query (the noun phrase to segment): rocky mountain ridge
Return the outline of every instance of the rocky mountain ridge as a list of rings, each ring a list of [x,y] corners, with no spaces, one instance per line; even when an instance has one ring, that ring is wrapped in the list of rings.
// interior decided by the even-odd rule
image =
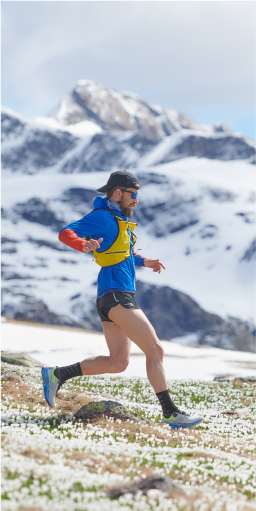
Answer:
[[[176,111],[166,109],[148,102],[134,94],[110,90],[90,80],[81,80],[73,91],[64,98],[51,114],[55,117],[31,120],[7,108],[2,108],[2,170],[32,174],[42,170],[52,169],[60,173],[107,171],[122,168],[139,168],[157,165],[189,157],[205,158],[228,161],[233,160],[247,160],[253,163],[255,159],[255,144],[247,138],[231,131],[219,124],[212,126],[201,125]]]

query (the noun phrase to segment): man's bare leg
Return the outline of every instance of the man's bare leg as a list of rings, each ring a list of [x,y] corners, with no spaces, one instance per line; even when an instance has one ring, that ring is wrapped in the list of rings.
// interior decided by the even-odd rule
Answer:
[[[103,321],[103,328],[106,340],[109,350],[109,356],[95,356],[89,357],[82,362],[73,364],[59,368],[60,367],[42,367],[42,374],[45,399],[50,407],[55,407],[55,400],[56,394],[62,384],[71,378],[84,375],[96,375],[108,373],[116,373],[123,372],[126,368],[129,362],[129,358],[131,346],[131,341],[122,330],[119,326],[114,323]]]
[[[89,375],[120,372],[124,371],[128,364],[131,344],[130,339],[135,342],[146,355],[146,362],[148,378],[155,391],[161,405],[163,412],[163,422],[174,428],[195,426],[200,423],[203,419],[202,417],[190,417],[185,412],[181,412],[171,400],[167,386],[163,364],[163,349],[150,322],[140,309],[126,309],[119,304],[111,309],[109,313],[109,317],[113,322],[103,322],[104,332],[109,349],[111,355],[107,356],[89,357],[82,362],[61,368],[49,368],[45,365],[42,369],[42,373],[45,398],[50,407],[55,407],[55,397],[60,385],[65,381],[70,378],[84,374]],[[61,370],[67,373],[67,378],[63,380],[60,373],[61,380],[56,372]]]
[[[202,421],[202,417],[189,417],[186,413],[179,410],[173,402],[169,394],[163,364],[163,359],[164,351],[153,327],[141,309],[127,309],[119,304],[108,311],[108,316],[114,323],[118,325],[128,338],[132,340],[146,355],[146,365],[148,378],[152,386],[161,405],[163,413],[163,421],[172,427],[188,427],[196,425]]]
[[[118,325],[110,322],[104,321],[103,326],[104,333],[110,354],[109,356],[94,356],[84,359],[80,364],[83,375],[96,375],[108,373],[116,373],[123,372],[126,368],[129,362],[129,358],[131,346],[131,341]]]
[[[146,354],[146,365],[148,378],[156,393],[157,393],[167,390],[167,385],[163,363],[164,350],[159,340],[153,327],[141,309],[126,309],[119,304],[110,310],[108,316],[125,334],[131,340]]]

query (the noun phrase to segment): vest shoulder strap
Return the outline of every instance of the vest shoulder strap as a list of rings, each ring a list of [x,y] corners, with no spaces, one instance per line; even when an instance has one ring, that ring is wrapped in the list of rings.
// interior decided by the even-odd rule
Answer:
[[[109,210],[110,209],[104,208],[96,208],[91,211],[94,211],[102,210],[106,211],[120,220],[123,220],[123,218],[118,215],[118,214],[114,212]]]

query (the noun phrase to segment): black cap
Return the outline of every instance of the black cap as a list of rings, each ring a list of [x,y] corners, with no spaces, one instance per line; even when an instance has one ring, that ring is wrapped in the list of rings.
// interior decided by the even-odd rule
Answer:
[[[96,190],[98,192],[103,193],[112,188],[117,187],[121,187],[126,188],[128,187],[138,189],[138,186],[135,185],[138,183],[138,180],[134,175],[130,173],[125,170],[121,171],[117,171],[112,173],[109,178],[107,184]]]

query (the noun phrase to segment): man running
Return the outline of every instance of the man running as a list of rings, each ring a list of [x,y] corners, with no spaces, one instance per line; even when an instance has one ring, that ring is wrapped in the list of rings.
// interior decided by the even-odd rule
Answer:
[[[62,230],[59,235],[59,240],[76,250],[84,253],[93,252],[96,261],[101,267],[98,278],[97,309],[103,325],[103,329],[109,351],[109,356],[93,356],[75,364],[63,367],[43,367],[42,371],[45,399],[50,407],[54,407],[56,394],[62,384],[70,378],[85,375],[93,375],[123,372],[128,365],[131,346],[131,340],[145,353],[147,374],[149,380],[161,405],[163,412],[163,422],[175,428],[195,426],[202,421],[203,417],[192,417],[177,408],[169,395],[163,363],[164,351],[153,327],[143,312],[134,301],[135,286],[135,266],[143,266],[159,273],[166,267],[157,259],[150,259],[139,255],[133,250],[136,238],[133,232],[136,224],[129,221],[133,214],[133,209],[138,203],[139,184],[137,178],[132,174],[125,171],[118,171],[111,174],[106,185],[96,191],[107,194],[105,198],[97,197],[94,201],[94,210],[80,220],[69,225]]]

